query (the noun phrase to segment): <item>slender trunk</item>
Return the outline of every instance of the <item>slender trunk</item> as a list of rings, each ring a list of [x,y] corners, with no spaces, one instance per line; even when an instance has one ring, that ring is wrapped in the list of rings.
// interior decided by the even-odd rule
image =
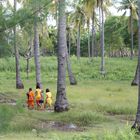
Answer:
[[[69,109],[68,106],[68,102],[66,96],[66,71],[65,67],[66,63],[66,49],[67,45],[65,44],[67,44],[66,39],[66,25],[65,8],[65,0],[58,0],[59,6],[59,12],[58,29],[58,69],[57,86],[57,90],[56,101],[54,106],[54,110],[57,112],[67,111]]]
[[[34,59],[35,63],[36,75],[36,85],[38,83],[42,88],[41,81],[41,77],[40,62],[40,58],[39,60],[40,56],[39,45],[39,38],[38,31],[37,27],[38,29],[37,22],[37,12],[34,20]]]
[[[69,77],[70,85],[76,85],[77,83],[77,82],[75,78],[73,72],[72,74],[71,62],[70,64],[70,59],[67,48],[66,46],[66,56],[67,68]]]
[[[32,37],[30,37],[30,40],[28,46],[28,51],[26,55],[27,55],[26,58],[27,64],[26,71],[27,75],[27,79],[29,79],[29,73],[30,69],[29,65],[29,61],[32,55]]]
[[[98,57],[98,48],[96,42],[97,42],[96,35],[96,31],[94,27],[94,32],[95,36],[94,39],[95,37],[94,42],[94,49],[92,50],[95,50],[94,53],[95,56]]]
[[[27,79],[29,79],[29,58],[26,59],[27,63]]]
[[[92,22],[92,38],[91,42],[92,40],[91,44],[92,42],[91,49],[91,56],[93,59],[94,56],[94,52],[95,40],[95,36],[94,32],[95,34],[94,25],[94,13],[93,11]]]
[[[109,57],[111,57],[111,43],[109,41]]]
[[[70,53],[71,49],[71,39],[70,32],[69,30],[68,37],[68,46],[69,52],[68,50],[69,53],[69,57],[71,53],[71,51]]]
[[[140,75],[139,73],[138,79],[139,79],[138,94],[138,103],[136,117],[135,121],[132,127],[132,128],[136,128],[140,133]],[[138,15],[139,19],[138,20],[138,71],[140,74],[140,68],[139,70],[140,64],[140,1],[138,1],[139,10],[138,11]]]
[[[24,86],[21,80],[20,75],[20,69],[19,58],[19,54],[16,42],[16,24],[14,27],[14,44],[15,56],[16,70],[16,88],[19,89],[23,89],[24,87]],[[14,15],[15,17],[16,7],[16,2],[17,4],[16,0],[14,0]]]
[[[58,29],[58,3],[56,1],[55,5],[55,9],[56,11],[55,16],[56,22],[56,26]]]
[[[132,10],[131,10],[130,23],[131,21],[130,25],[131,27],[130,26],[131,30],[131,61],[133,58],[133,23]]]
[[[88,24],[88,56],[90,60],[91,55],[89,54],[91,53],[90,46],[90,26]]]
[[[103,9],[102,4],[103,6],[103,0],[101,2],[101,14],[102,20],[101,24],[102,22],[101,29],[101,43],[100,41],[101,45],[101,74],[105,74],[105,67],[104,69],[105,65],[104,54],[104,16]]]
[[[131,84],[133,86],[138,85],[139,81],[139,74],[138,63],[137,66],[134,78]]]
[[[77,58],[79,61],[80,57],[80,23],[78,27],[77,38]]]

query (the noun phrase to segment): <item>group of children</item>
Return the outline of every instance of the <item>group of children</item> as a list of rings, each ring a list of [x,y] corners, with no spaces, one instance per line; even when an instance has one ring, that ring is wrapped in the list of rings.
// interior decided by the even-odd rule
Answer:
[[[39,83],[38,85],[37,83],[35,92],[33,92],[32,88],[29,88],[29,91],[27,93],[27,104],[29,109],[34,109],[35,107],[35,103],[36,105],[36,109],[38,110],[42,109],[40,110],[46,109],[47,106],[50,107],[52,106],[52,95],[48,88],[47,87],[46,91],[44,95],[43,90],[41,90]]]

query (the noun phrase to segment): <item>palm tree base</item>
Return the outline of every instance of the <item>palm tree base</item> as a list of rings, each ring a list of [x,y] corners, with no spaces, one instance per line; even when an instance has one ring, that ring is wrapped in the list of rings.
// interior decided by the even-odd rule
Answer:
[[[135,129],[137,134],[140,134],[140,124],[135,122],[132,126],[131,128],[132,130]]]
[[[73,81],[75,82],[70,82],[70,85],[77,85],[77,81]]]
[[[102,75],[105,77],[106,72],[104,71],[106,70],[101,70],[100,73]]]
[[[75,78],[73,77],[74,78],[70,80],[70,85],[77,85],[77,82]]]
[[[23,83],[17,83],[16,86],[17,89],[24,89],[24,87]]]
[[[137,86],[138,85],[138,81],[134,80],[133,80],[131,84],[131,86]]]
[[[68,111],[69,110],[68,105],[69,104],[63,105],[59,104],[55,104],[54,109],[55,112],[61,112]]]

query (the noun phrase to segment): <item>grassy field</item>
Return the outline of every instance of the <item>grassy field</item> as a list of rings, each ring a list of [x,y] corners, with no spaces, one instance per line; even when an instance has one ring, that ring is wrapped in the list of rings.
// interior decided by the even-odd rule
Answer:
[[[67,79],[67,96],[69,103],[70,109],[68,112],[60,113],[56,113],[52,111],[47,110],[45,111],[29,110],[25,107],[26,101],[26,93],[29,87],[32,87],[35,91],[35,80],[34,67],[33,60],[31,60],[31,70],[30,76],[28,81],[26,78],[26,65],[25,60],[21,59],[22,78],[25,86],[24,90],[15,90],[14,58],[0,59],[0,78],[1,76],[0,85],[0,101],[5,100],[9,101],[5,103],[1,103],[0,104],[0,139],[4,140],[27,139],[36,139],[59,140],[128,140],[136,140],[140,138],[131,130],[131,126],[135,119],[136,110],[137,106],[137,87],[131,87],[130,85],[133,78],[137,62],[137,59],[132,60],[125,58],[114,58],[112,59],[106,58],[106,73],[105,77],[100,75],[99,71],[100,65],[100,58],[94,59],[92,63],[88,59],[82,58],[78,63],[75,57],[72,57],[72,65],[73,71],[78,81],[78,85],[74,86],[69,85],[68,76]],[[49,87],[53,94],[53,99],[55,102],[56,90],[56,80],[57,74],[56,72],[57,68],[56,64],[57,64],[55,57],[50,57],[46,58],[41,58],[42,78],[43,88]],[[9,102],[11,101],[16,101],[16,105]]]

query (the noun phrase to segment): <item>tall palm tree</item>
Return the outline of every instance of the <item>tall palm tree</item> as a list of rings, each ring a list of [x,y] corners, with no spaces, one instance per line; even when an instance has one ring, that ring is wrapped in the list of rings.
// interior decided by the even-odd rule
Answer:
[[[71,85],[76,85],[77,83],[76,79],[72,71],[70,59],[69,55],[70,57],[70,47],[71,43],[70,45],[71,41],[70,43],[71,39],[70,41],[71,37],[70,22],[70,13],[69,12],[65,13],[68,15],[66,15],[67,17],[66,24],[67,28],[66,26],[68,36],[67,34],[66,38],[68,38],[68,41],[66,41],[70,44],[68,44],[69,48],[69,54],[68,52],[67,45],[66,48],[66,59],[67,67],[69,78],[69,80]],[[55,13],[56,22],[58,19],[58,14],[57,16],[58,11],[56,7],[58,6],[58,1],[56,1],[54,2],[55,6],[53,4],[53,7],[55,7],[55,10],[54,10],[56,14]],[[58,24],[55,25],[58,26]]]
[[[56,99],[54,107],[54,110],[57,112],[67,111],[68,109],[68,102],[66,96],[66,71],[65,67],[66,63],[66,46],[67,48],[66,41],[66,25],[65,8],[65,0],[58,0],[58,6],[59,8],[58,9],[59,15],[58,19],[59,17],[58,24],[58,69],[57,86],[57,92]]]
[[[139,68],[137,63],[137,65],[135,75],[133,80],[131,84],[133,86],[134,86],[138,85],[139,81]]]
[[[139,76],[139,80],[138,95],[138,103],[136,117],[135,121],[132,127],[133,128],[137,129],[140,133],[140,75]],[[140,1],[138,1],[138,67],[140,68],[140,5]],[[138,70],[140,74],[140,70],[140,69],[139,69]]]
[[[70,59],[70,55],[71,41],[71,36],[72,38],[71,33],[72,35],[71,31],[72,33],[70,26],[71,22],[70,24],[70,17],[68,12],[66,16],[67,16],[67,22],[66,20],[67,24],[66,23],[67,28],[66,26],[67,32],[67,37],[66,35],[67,40],[68,44],[67,42],[68,47],[66,47],[66,59],[67,67],[69,78],[70,84],[72,85],[76,85],[77,83],[77,82],[74,75],[72,71]],[[69,52],[68,50],[69,48]]]
[[[133,38],[133,33],[134,35],[133,30],[133,20],[136,19],[137,19],[137,0],[124,0],[120,2],[121,5],[118,10],[125,10],[124,16],[126,14],[126,10],[130,10],[130,26],[131,40],[131,59],[133,59],[133,47],[134,49],[133,45],[133,41],[134,43]]]
[[[90,38],[90,19],[91,18],[87,19],[87,23],[88,33],[88,56],[90,60],[91,55],[91,51]]]
[[[40,56],[39,43],[39,39],[38,28],[37,21],[38,13],[36,9],[34,20],[34,59],[35,63],[36,77],[36,85],[37,83],[41,86],[42,86],[41,81],[41,75],[40,60]],[[37,10],[37,3],[35,3],[35,7]]]
[[[17,47],[16,38],[16,26],[15,24],[13,31],[14,29],[14,44],[15,56],[16,70],[16,88],[19,89],[23,89],[24,87],[24,86],[21,80],[20,74],[20,70],[19,57],[19,52]],[[14,15],[15,17],[16,9],[17,1],[15,0],[14,1]]]
[[[101,74],[105,74],[105,67],[104,52],[104,19],[103,4],[103,0],[97,0],[97,6],[99,9],[99,23],[100,37],[100,41],[101,55],[101,65],[100,70]]]
[[[77,83],[77,82],[74,75],[72,71],[70,60],[70,59],[67,47],[66,48],[66,59],[67,67],[69,78],[70,84],[72,85],[76,85]]]
[[[68,48],[69,57],[71,53],[71,43],[72,39],[76,39],[75,38],[74,32],[75,34],[74,29],[74,27],[72,22],[71,17],[72,12],[66,12],[66,20],[67,26],[66,24],[67,28],[66,26],[67,32],[67,36]]]
[[[92,20],[92,25],[91,34],[92,32],[91,37],[91,57],[93,58],[94,57],[95,43],[95,24],[94,26],[95,22],[95,10],[97,5],[97,1],[95,0],[84,0],[83,2],[86,15],[86,16],[88,20]],[[90,49],[89,50],[90,52]]]
[[[100,41],[101,55],[101,66],[100,70],[101,74],[103,74],[104,76],[105,72],[105,65],[104,50],[104,11],[108,12],[107,11],[107,6],[110,6],[111,5],[111,1],[109,0],[104,1],[102,0],[97,0],[97,6],[99,9],[99,20],[100,24],[99,22],[100,34]]]
[[[81,29],[81,25],[84,25],[85,19],[85,15],[82,5],[78,3],[76,6],[75,12],[72,14],[72,21],[74,22],[75,26],[77,29],[77,58],[79,61],[80,57],[80,39]]]

